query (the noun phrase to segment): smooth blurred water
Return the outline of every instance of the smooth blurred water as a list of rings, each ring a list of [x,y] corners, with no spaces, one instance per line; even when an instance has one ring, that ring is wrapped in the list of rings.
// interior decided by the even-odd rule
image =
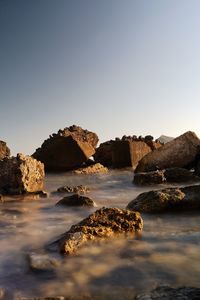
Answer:
[[[144,221],[144,229],[142,235],[136,239],[132,236],[120,237],[105,241],[86,245],[76,256],[66,257],[57,256],[58,264],[52,271],[44,272],[35,272],[29,269],[28,254],[33,253],[49,254],[45,251],[45,246],[54,240],[76,223],[87,216],[101,206],[125,208],[128,203],[140,193],[155,188],[163,188],[161,186],[141,188],[132,185],[133,173],[127,169],[123,171],[112,171],[108,174],[100,175],[75,175],[68,173],[58,175],[50,174],[46,176],[46,189],[49,193],[49,198],[32,199],[23,199],[19,197],[6,199],[8,200],[0,204],[0,287],[4,287],[12,297],[33,296],[47,296],[93,294],[102,299],[132,299],[136,293],[145,291],[153,288],[160,284],[170,284],[174,286],[186,285],[200,287],[200,212],[148,215],[142,214]],[[91,190],[88,195],[96,201],[97,208],[79,208],[55,207],[56,202],[63,196],[51,193],[63,185],[80,185],[80,184],[89,186]]]

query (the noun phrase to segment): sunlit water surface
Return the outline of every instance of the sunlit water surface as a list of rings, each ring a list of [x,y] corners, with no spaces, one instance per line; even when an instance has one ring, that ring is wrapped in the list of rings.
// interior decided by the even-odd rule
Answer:
[[[175,286],[183,285],[200,287],[200,212],[153,215],[142,214],[144,222],[144,229],[141,237],[137,238],[130,236],[117,238],[85,246],[76,256],[63,258],[57,255],[58,264],[51,271],[43,272],[36,272],[30,269],[28,259],[28,253],[41,253],[45,255],[49,255],[45,247],[76,223],[87,216],[101,206],[125,208],[128,203],[140,193],[155,188],[163,187],[139,188],[132,184],[133,172],[125,170],[123,171],[113,171],[105,175],[74,175],[67,173],[59,175],[49,174],[46,178],[46,189],[49,193],[49,198],[32,199],[8,198],[5,202],[0,204],[0,286],[6,289],[10,298],[38,296],[47,296],[91,294],[100,299],[133,299],[134,295],[151,289],[160,284],[169,284]],[[56,202],[63,196],[51,193],[63,185],[79,185],[81,184],[89,186],[91,190],[88,195],[95,200],[97,207],[93,209],[79,208],[55,207]]]

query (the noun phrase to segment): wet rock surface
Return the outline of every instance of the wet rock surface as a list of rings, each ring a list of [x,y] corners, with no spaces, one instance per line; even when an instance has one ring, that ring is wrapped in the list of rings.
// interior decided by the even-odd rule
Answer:
[[[127,232],[134,233],[141,231],[143,227],[143,221],[139,213],[137,212],[115,208],[101,208],[77,224],[72,226],[68,232],[66,232],[59,242],[60,252],[68,255],[76,253],[83,245],[90,241],[94,241],[100,239],[108,238],[112,237],[116,234],[129,233]]]
[[[1,160],[7,157],[10,157],[10,150],[7,146],[6,142],[2,141],[0,141],[0,160]]]
[[[74,125],[67,128],[62,129],[64,130],[59,130],[57,134],[53,134],[42,144],[41,148],[37,149],[33,156],[34,157],[44,163],[46,171],[60,171],[71,170],[79,167],[91,157],[95,153],[95,149],[98,142],[98,137],[95,133],[85,130],[78,126]]]
[[[82,193],[84,194],[89,192],[90,190],[90,188],[86,186],[80,185],[76,186],[64,186],[60,187],[57,189],[57,193]]]
[[[195,175],[194,173],[186,169],[177,167],[175,168],[169,168],[165,170],[160,170],[148,172],[135,173],[134,176],[133,183],[139,185],[151,185],[155,184],[172,183],[181,183],[192,182],[196,182],[200,181],[200,177]]]
[[[176,167],[185,168],[190,167],[194,164],[196,156],[200,153],[200,141],[196,134],[190,131],[189,131],[167,143],[158,149],[149,153],[140,160],[136,169],[135,172],[145,172],[154,171],[158,169],[160,170],[172,167]]]
[[[78,169],[73,171],[75,174],[90,174],[103,173],[107,173],[109,168],[105,167],[99,163],[95,163],[97,164],[93,164],[93,165],[81,168]]]
[[[59,205],[68,206],[81,206],[92,207],[96,206],[94,201],[90,198],[85,196],[83,196],[79,194],[75,194],[70,196],[65,197],[58,202],[57,203],[56,205],[59,206]]]
[[[153,191],[142,193],[133,200],[128,204],[127,209],[136,210],[140,212],[151,213],[165,212],[181,210],[189,210],[200,209],[200,185],[195,185],[193,186],[189,186],[182,188],[170,188]]]
[[[40,162],[30,156],[26,156],[22,154],[18,154],[17,157],[7,158],[0,161],[0,188],[1,194],[10,195],[32,193],[39,193],[43,190],[45,173],[44,172],[44,165]]]
[[[192,287],[184,287],[174,288],[166,286],[162,286],[158,287],[149,293],[143,294],[136,296],[135,300],[175,300],[173,299],[180,300],[196,300],[200,299],[200,288]]]

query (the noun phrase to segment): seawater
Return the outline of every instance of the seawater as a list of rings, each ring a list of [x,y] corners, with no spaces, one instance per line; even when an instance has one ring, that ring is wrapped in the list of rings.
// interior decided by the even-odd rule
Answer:
[[[0,286],[7,290],[8,299],[18,299],[25,297],[44,296],[95,295],[99,299],[133,299],[134,295],[150,290],[161,284],[168,284],[174,286],[191,286],[200,287],[200,212],[187,212],[149,215],[143,213],[144,227],[142,235],[136,238],[132,236],[123,236],[100,242],[86,245],[76,255],[69,257],[58,257],[59,264],[53,270],[45,272],[36,272],[30,269],[28,257],[29,253],[41,253],[48,256],[47,245],[57,239],[61,234],[65,232],[74,224],[78,222],[100,207],[114,207],[125,208],[129,202],[142,192],[163,187],[164,186],[146,187],[137,187],[132,183],[133,172],[129,170],[111,171],[107,174],[101,175],[75,175],[70,173],[50,174],[46,175],[46,189],[49,194],[48,198],[41,198],[36,200],[32,197],[27,198],[17,197],[8,197],[5,202],[0,204]],[[53,193],[59,187],[65,185],[88,185],[91,191],[88,196],[95,200],[97,208],[78,208],[58,207],[54,205],[64,196]]]

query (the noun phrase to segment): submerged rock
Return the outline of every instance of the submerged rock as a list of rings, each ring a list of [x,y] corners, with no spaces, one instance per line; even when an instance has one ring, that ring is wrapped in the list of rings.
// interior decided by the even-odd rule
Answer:
[[[155,213],[168,211],[187,210],[200,209],[200,185],[195,185],[193,186],[189,186],[182,188],[170,188],[152,191],[142,193],[133,200],[128,204],[127,209],[136,210],[140,212],[149,213]]]
[[[63,186],[57,189],[57,192],[60,193],[84,193],[84,194],[90,191],[89,187],[81,185],[77,185],[79,186]]]
[[[56,205],[73,206],[85,206],[92,207],[96,206],[94,201],[91,198],[77,194],[73,194],[75,195],[65,197],[58,202],[57,201]]]
[[[64,128],[63,130],[59,130],[57,134],[54,134],[49,137],[49,139],[45,140],[41,147],[42,148],[37,149],[33,156],[34,157],[44,163],[46,171],[60,171],[71,170],[79,167],[91,157],[95,153],[95,149],[98,142],[98,138],[96,134],[87,130],[85,130],[78,126],[73,125],[68,128]]]
[[[61,261],[57,258],[49,255],[47,254],[34,253],[30,253],[28,256],[28,258],[29,264],[31,269],[35,271],[50,271],[55,269],[55,267],[59,267],[61,265]]]
[[[168,168],[165,170],[160,170],[148,172],[135,173],[134,176],[133,183],[139,185],[150,185],[168,183],[178,183],[195,182],[200,181],[200,177],[195,175],[194,173],[186,169],[182,168],[174,167],[176,168]]]
[[[196,157],[200,151],[200,140],[195,133],[189,131],[167,143],[158,149],[149,153],[140,160],[136,169],[135,172],[146,172],[153,171],[158,169],[160,170],[172,167],[186,168],[194,163]]]
[[[10,157],[10,150],[7,146],[6,142],[2,141],[0,141],[0,160],[1,160],[5,158]]]
[[[143,221],[139,213],[127,210],[115,208],[101,208],[77,224],[72,226],[68,232],[66,232],[59,242],[60,248],[60,252],[68,255],[76,253],[83,245],[90,241],[94,241],[100,239],[112,237],[116,234],[120,234],[128,232],[132,232],[135,233],[141,231],[143,227]]]
[[[40,162],[30,156],[26,156],[22,154],[17,154],[17,157],[7,158],[0,161],[0,190],[2,194],[13,194],[37,193],[37,194],[43,190],[45,173],[44,172],[44,165]]]
[[[103,173],[107,173],[109,168],[105,167],[99,163],[95,163],[97,164],[93,164],[93,165],[81,168],[78,169],[73,171],[75,174],[90,174]]]
[[[192,287],[182,287],[174,288],[167,286],[162,286],[158,287],[149,293],[147,293],[136,296],[136,300],[182,300],[196,300],[200,299],[200,288]]]

